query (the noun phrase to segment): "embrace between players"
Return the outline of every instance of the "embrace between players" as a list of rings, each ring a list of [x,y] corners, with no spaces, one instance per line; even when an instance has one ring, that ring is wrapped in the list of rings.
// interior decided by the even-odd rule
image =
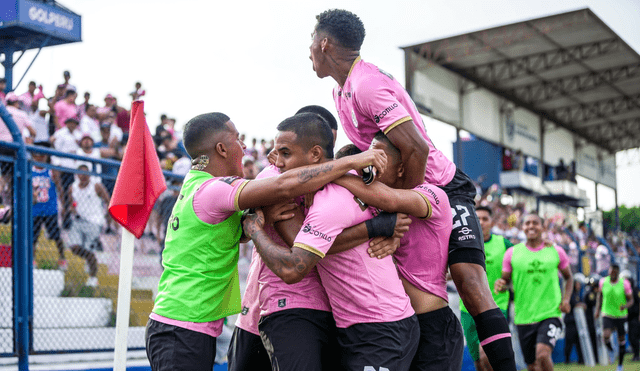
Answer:
[[[432,145],[417,109],[406,91],[392,76],[360,58],[359,53],[366,32],[358,16],[343,10],[330,10],[318,15],[310,49],[313,68],[319,78],[330,76],[338,83],[333,93],[342,128],[355,146],[342,151],[344,156],[333,160],[334,134],[329,126],[332,115],[311,106],[278,124],[273,163],[254,180],[241,179],[244,146],[232,121],[222,113],[201,114],[186,123],[183,142],[194,163],[185,180],[172,214],[163,254],[164,270],[146,334],[147,353],[153,370],[212,370],[216,339],[221,334],[224,317],[240,313],[229,351],[229,370],[461,370],[463,346],[462,327],[447,303],[446,274],[448,267],[467,311],[475,325],[479,341],[494,370],[516,370],[507,319],[493,299],[485,271],[483,235],[474,206],[475,188],[470,179]],[[238,276],[238,242],[249,237],[255,246],[245,293],[241,300]],[[367,186],[356,173],[370,165],[377,169],[376,181]],[[242,217],[242,210],[262,208],[256,212]]]

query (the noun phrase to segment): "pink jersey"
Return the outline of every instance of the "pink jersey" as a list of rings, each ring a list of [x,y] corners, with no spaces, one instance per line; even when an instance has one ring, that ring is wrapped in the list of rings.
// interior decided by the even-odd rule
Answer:
[[[258,277],[262,269],[268,269],[261,259],[254,246],[252,253],[252,258],[247,279],[247,283],[244,294],[242,298],[242,309],[236,321],[236,326],[255,335],[259,335],[258,323],[260,318],[259,301],[259,288]]]
[[[373,209],[366,206],[345,188],[329,183],[315,195],[314,201],[304,222],[304,226],[295,239],[294,246],[314,253],[323,258],[317,265],[319,274],[330,301],[337,327],[344,328],[360,323],[377,323],[398,321],[414,314],[409,298],[405,292],[391,257],[380,259],[371,258],[367,252],[368,242],[346,251],[337,254],[325,256],[338,235],[346,228],[360,223],[373,217]]]
[[[505,272],[512,272],[512,264],[511,264],[513,253],[513,246],[507,249],[503,258],[503,263],[502,270]],[[569,266],[569,258],[567,254],[564,249],[556,245],[553,245],[558,253],[560,261],[559,264],[558,269],[563,269]],[[526,247],[529,251],[536,252],[541,250],[546,246],[542,242],[537,248],[531,248],[525,244]]]
[[[78,113],[78,107],[72,103],[68,103],[64,100],[59,100],[54,106],[55,115],[57,118],[59,126],[64,126],[67,119],[72,118],[76,118],[79,122]]]
[[[258,281],[259,283],[259,294],[260,316],[265,316],[283,310],[297,308],[311,309],[325,311],[331,311],[328,298],[324,288],[321,284],[317,269],[313,268],[300,282],[290,285],[285,282],[268,268],[260,258]],[[261,179],[280,175],[278,168],[272,165],[268,165],[255,179]],[[271,226],[265,226],[265,231],[272,239],[276,243],[286,247],[286,244]]]
[[[624,291],[626,295],[633,295],[632,288],[630,281],[626,279],[624,279],[623,283]],[[604,282],[606,277],[599,279],[599,286],[601,293],[602,291]],[[617,284],[617,280],[616,282],[611,282],[612,286],[613,285]]]
[[[364,151],[368,149],[376,133],[381,130],[386,134],[397,126],[409,120],[413,121],[419,133],[423,136],[429,148],[425,182],[439,186],[443,186],[447,184],[453,179],[456,168],[454,163],[445,157],[443,153],[437,150],[428,136],[420,115],[414,103],[404,88],[390,75],[372,64],[365,62],[358,57],[354,63],[342,89],[338,86],[334,89],[333,96],[342,126],[348,138],[360,149]]]
[[[409,230],[401,240],[400,246],[394,254],[400,275],[414,286],[422,291],[430,293],[448,301],[448,297],[446,289],[446,279],[449,239],[452,228],[452,215],[449,200],[444,191],[437,187],[427,183],[423,183],[412,190],[421,195],[430,207],[426,218],[421,219],[410,216],[412,223]]]

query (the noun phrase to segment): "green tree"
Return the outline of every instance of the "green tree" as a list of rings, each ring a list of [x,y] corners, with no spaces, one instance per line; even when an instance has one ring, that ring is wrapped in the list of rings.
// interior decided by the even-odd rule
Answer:
[[[640,230],[640,207],[637,206],[629,208],[622,204],[619,208],[619,213],[620,229],[625,232],[629,233]],[[615,230],[616,226],[615,209],[604,212],[603,213],[604,224],[608,230]]]

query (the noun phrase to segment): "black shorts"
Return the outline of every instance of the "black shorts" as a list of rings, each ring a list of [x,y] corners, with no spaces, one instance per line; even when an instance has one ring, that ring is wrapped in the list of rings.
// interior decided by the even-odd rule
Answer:
[[[614,329],[616,330],[618,334],[618,338],[625,337],[626,333],[624,325],[627,320],[628,319],[624,317],[620,318],[615,318],[611,317],[603,316],[603,329]]]
[[[364,371],[375,370],[404,371],[409,370],[413,359],[418,348],[420,333],[417,317],[415,315],[396,322],[355,324],[347,328],[338,328],[338,342],[341,348],[342,356],[342,369],[348,371]]]
[[[228,371],[242,371],[246,370],[265,371],[272,371],[269,356],[264,347],[260,336],[235,326],[227,356],[228,358]]]
[[[50,215],[46,216],[33,216],[33,241],[35,245],[42,225],[44,223],[49,239],[56,241],[60,238],[60,230],[57,215]]]
[[[557,340],[562,330],[562,321],[558,318],[549,318],[537,323],[524,325],[517,325],[519,339],[522,351],[526,364],[530,365],[534,363],[536,358],[536,344],[541,343],[546,344],[554,348]]]
[[[450,307],[446,307],[430,312],[416,315],[420,326],[420,339],[417,352],[413,359],[410,369],[412,371],[459,371],[462,367],[464,347],[464,339],[462,327],[458,319]]]
[[[259,325],[260,334],[263,344],[269,355],[272,369],[283,371],[296,371],[300,370],[319,371],[327,371],[339,369],[339,351],[336,346],[335,322],[331,312],[300,308],[293,308],[274,313],[261,318]]]
[[[452,232],[450,236],[448,262],[449,266],[458,263],[473,263],[485,267],[485,260],[483,236],[482,230],[477,216],[475,210],[475,201],[476,189],[471,179],[463,172],[457,168],[453,179],[446,185],[442,188],[448,196],[453,215],[453,225]]]
[[[216,352],[216,338],[205,334],[166,324],[149,319],[145,332],[145,339],[147,356],[153,371],[175,370],[194,371],[210,371],[213,369]]]

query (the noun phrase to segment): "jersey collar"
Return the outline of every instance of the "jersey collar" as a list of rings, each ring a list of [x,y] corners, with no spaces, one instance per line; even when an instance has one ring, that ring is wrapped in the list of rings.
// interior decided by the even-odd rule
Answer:
[[[353,69],[357,63],[361,60],[361,56],[358,56],[354,61],[349,71],[347,78],[349,77]]]

